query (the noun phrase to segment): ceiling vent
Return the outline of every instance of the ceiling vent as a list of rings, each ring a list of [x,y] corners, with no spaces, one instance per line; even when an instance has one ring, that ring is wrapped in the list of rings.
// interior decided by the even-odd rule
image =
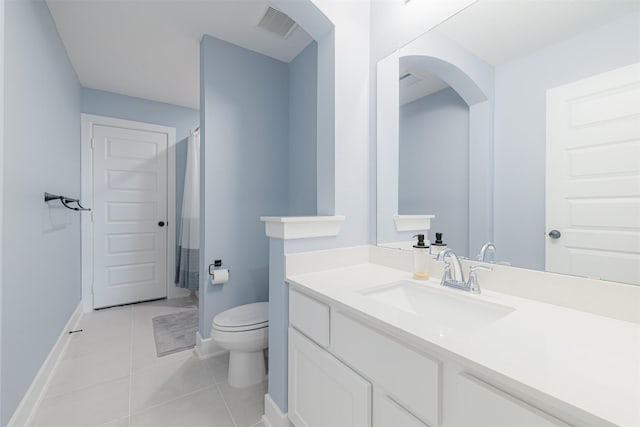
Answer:
[[[271,33],[275,34],[284,39],[288,38],[291,33],[297,28],[297,23],[287,15],[270,6],[269,6],[264,15],[258,24],[258,27],[263,29]]]
[[[403,74],[402,74],[399,79],[401,85],[407,87],[415,84],[425,79],[421,76],[412,72],[407,72]]]

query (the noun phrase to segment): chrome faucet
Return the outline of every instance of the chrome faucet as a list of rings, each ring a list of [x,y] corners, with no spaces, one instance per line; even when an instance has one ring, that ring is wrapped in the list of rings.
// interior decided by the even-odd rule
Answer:
[[[437,261],[445,261],[445,266],[441,281],[441,285],[458,289],[477,294],[481,293],[481,291],[476,273],[476,269],[492,270],[492,267],[480,266],[475,265],[470,267],[469,277],[468,281],[465,281],[462,266],[459,257],[449,248],[447,248],[438,254]]]
[[[442,286],[449,286],[462,289],[467,286],[464,278],[464,274],[460,260],[453,250],[450,248],[446,248],[439,253],[436,260],[445,262],[445,267],[442,278],[441,283]],[[453,272],[451,271],[453,266]]]
[[[482,292],[481,291],[476,272],[476,270],[481,269],[490,271],[494,270],[491,267],[475,265],[470,266],[468,282],[467,283],[467,289],[469,292],[478,294]]]
[[[477,257],[477,260],[482,262],[486,262],[486,258],[487,252],[491,250],[494,254],[496,253],[496,249],[495,245],[491,242],[486,242],[482,247],[480,252]]]

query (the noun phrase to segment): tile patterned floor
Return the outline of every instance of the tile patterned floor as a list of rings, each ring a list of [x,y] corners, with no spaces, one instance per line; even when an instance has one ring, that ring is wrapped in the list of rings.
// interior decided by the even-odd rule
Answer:
[[[199,361],[191,349],[158,358],[153,337],[152,317],[185,310],[184,301],[164,300],[96,311],[85,315],[80,322],[83,333],[74,334],[41,404],[32,420],[32,427],[144,427],[196,427],[203,426],[226,427],[264,427],[260,421],[264,408],[264,395],[267,390],[267,382],[245,389],[235,389],[227,383],[228,355]]]

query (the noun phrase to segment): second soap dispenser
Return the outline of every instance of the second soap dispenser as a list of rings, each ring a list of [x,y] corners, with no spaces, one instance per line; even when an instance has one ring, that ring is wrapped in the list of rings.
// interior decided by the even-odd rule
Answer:
[[[436,238],[436,242],[431,245],[431,254],[433,255],[437,255],[442,251],[447,248],[447,244],[443,242],[442,237],[442,233],[438,232],[435,233]]]
[[[417,243],[413,245],[414,259],[414,279],[425,280],[429,279],[429,253],[430,251],[428,241],[425,244],[424,234],[419,234],[412,237],[417,237],[418,239]]]

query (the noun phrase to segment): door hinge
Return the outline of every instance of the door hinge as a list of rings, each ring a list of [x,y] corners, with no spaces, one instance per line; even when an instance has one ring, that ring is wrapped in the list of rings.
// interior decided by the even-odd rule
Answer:
[[[94,213],[92,210],[90,214],[91,216],[91,222],[95,221],[94,220]]]
[[[95,139],[91,138],[90,146],[92,150],[94,147],[94,140]]]

